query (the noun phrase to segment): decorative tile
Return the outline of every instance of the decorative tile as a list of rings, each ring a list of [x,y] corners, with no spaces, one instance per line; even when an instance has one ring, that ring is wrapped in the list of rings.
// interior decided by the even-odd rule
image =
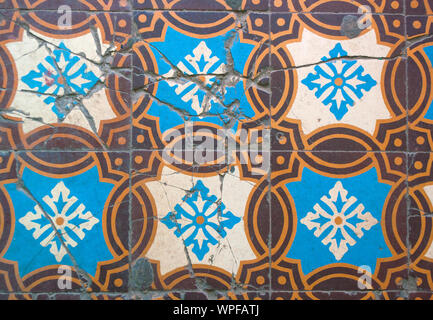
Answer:
[[[183,166],[183,170],[167,162],[160,152],[148,152],[134,152],[134,159],[140,158],[140,168],[134,172],[132,183],[133,246],[142,248],[144,257],[152,264],[155,276],[153,289],[186,290],[196,290],[208,286],[220,290],[228,290],[236,287],[254,289],[269,287],[268,264],[261,265],[265,261],[269,262],[267,238],[269,231],[269,205],[265,199],[269,189],[266,176],[253,175],[247,169],[236,163],[224,167],[198,168]],[[199,282],[193,279],[197,278],[204,279]]]
[[[10,144],[21,145],[27,149],[47,148],[72,149],[78,148],[101,149],[106,148],[125,149],[129,140],[130,112],[130,53],[117,51],[126,43],[131,31],[130,13],[91,14],[81,11],[67,11],[63,16],[55,11],[40,11],[19,13],[15,11],[5,11],[0,35],[3,80],[6,91],[2,98],[2,116],[9,122],[15,122],[15,128],[9,130]],[[59,142],[66,137],[73,141],[67,144]],[[122,73],[123,68],[128,69]]]
[[[134,20],[138,27],[138,32],[143,40],[135,43],[133,49],[133,64],[134,74],[133,85],[136,96],[133,113],[134,123],[134,135],[133,144],[135,148],[161,148],[175,135],[187,129],[189,123],[194,131],[208,131],[218,135],[234,135],[249,123],[269,116],[269,95],[264,87],[269,81],[263,73],[264,69],[269,67],[269,47],[267,43],[269,26],[269,15],[257,13],[248,15],[243,22],[234,13],[220,12],[162,12],[141,11],[135,13]],[[214,26],[209,30],[208,25],[210,20]],[[179,40],[185,45],[179,47]]]
[[[314,291],[330,291],[394,290],[401,289],[393,278],[406,279],[407,253],[406,245],[407,227],[405,154],[337,152],[274,152],[272,159],[272,190],[278,200],[272,206],[272,226],[272,238],[283,239],[273,249],[272,282],[274,290],[300,291]]]
[[[404,45],[404,16],[395,16],[371,15],[370,26],[359,25],[355,22],[351,28],[344,29],[344,22],[347,16],[340,14],[275,14],[271,17],[272,55],[273,70],[271,83],[272,91],[271,107],[273,136],[288,134],[291,138],[290,147],[294,150],[342,150],[351,151],[374,150],[389,150],[390,136],[398,131],[405,137],[406,124],[406,65],[401,56]]]
[[[431,299],[433,289],[432,189],[433,135],[433,10],[429,0],[149,0],[117,1],[0,0],[0,300],[197,300],[208,299],[233,300],[366,300]]]
[[[3,225],[8,228],[2,228],[2,250],[1,267],[7,274],[7,291],[58,292],[69,290],[112,291],[124,290],[128,288],[128,270],[129,198],[128,185],[129,174],[128,153],[48,152],[21,152],[2,154],[1,200]]]

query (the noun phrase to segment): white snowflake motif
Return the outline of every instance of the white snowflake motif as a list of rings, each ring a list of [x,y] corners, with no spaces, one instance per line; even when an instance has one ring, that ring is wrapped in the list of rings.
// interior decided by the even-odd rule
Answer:
[[[348,212],[351,207],[358,201],[356,197],[352,196],[347,200],[348,191],[344,189],[341,181],[337,181],[335,185],[329,192],[330,197],[322,196],[321,201],[328,206],[331,212],[326,211],[320,204],[316,203],[314,206],[315,213],[309,212],[300,222],[306,226],[310,230],[315,229],[314,236],[319,237],[330,227],[328,235],[322,239],[322,243],[326,246],[330,244],[329,249],[337,261],[341,260],[348,250],[348,244],[353,247],[357,241],[349,234],[348,230],[350,230],[360,239],[364,235],[363,230],[368,230],[379,222],[368,212],[364,213],[364,205],[360,203],[352,210]],[[354,225],[348,221],[353,218],[357,218],[360,222]],[[315,222],[318,218],[327,220],[325,223]],[[337,243],[338,238],[340,238],[340,244]]]
[[[204,86],[210,87],[215,82],[215,78],[214,74],[223,74],[226,70],[226,65],[216,56],[212,56],[212,50],[209,49],[204,40],[191,52],[194,54],[185,56],[185,63],[181,61],[175,66],[187,75],[195,75],[202,82]],[[166,81],[171,88],[176,86],[175,91],[177,95],[182,95],[181,100],[186,103],[191,101],[191,107],[199,116],[204,110],[206,105],[208,105],[216,100],[214,97],[209,97],[205,96],[200,103],[199,91],[200,87],[195,83],[188,80],[177,80],[175,81],[170,79]],[[176,71],[172,69],[162,76],[169,79],[175,75]],[[187,68],[186,62],[189,66]]]
[[[50,245],[50,253],[53,254],[57,262],[60,262],[67,253],[66,249],[60,241],[53,227],[53,223],[66,246],[77,247],[77,242],[71,238],[67,231],[73,232],[82,241],[85,236],[84,229],[89,231],[100,221],[93,216],[90,211],[84,212],[86,207],[82,204],[76,205],[77,198],[73,196],[69,198],[70,191],[61,180],[51,191],[51,197],[47,195],[42,199],[51,210],[51,214],[47,213],[50,217],[51,223],[46,217],[42,209],[38,204],[34,208],[35,213],[30,211],[18,221],[28,230],[34,230],[32,236],[36,240],[43,236],[40,245],[43,247]],[[79,221],[76,222],[72,221],[75,219]]]

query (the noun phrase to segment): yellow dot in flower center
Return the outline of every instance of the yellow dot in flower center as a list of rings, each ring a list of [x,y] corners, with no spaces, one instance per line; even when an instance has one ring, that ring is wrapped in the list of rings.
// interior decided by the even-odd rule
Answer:
[[[145,139],[144,135],[138,135],[136,139],[138,143],[143,143]]]
[[[343,219],[340,217],[336,217],[334,220],[335,224],[337,225],[341,225],[343,223]]]
[[[140,164],[143,162],[143,157],[138,155],[134,158],[135,163]]]
[[[122,145],[126,144],[126,138],[122,137],[121,136],[118,140],[118,142],[121,146]]]
[[[64,219],[61,217],[57,217],[56,220],[56,224],[60,226],[64,224]]]
[[[282,26],[284,26],[285,22],[286,21],[282,18],[278,18],[277,21],[277,25],[281,27]]]
[[[201,224],[200,225],[204,223],[205,220],[203,216],[200,216],[196,218],[196,219],[197,224]]]
[[[334,84],[338,86],[341,86],[343,83],[343,79],[341,78],[337,78],[334,80]]]
[[[280,166],[281,165],[285,163],[285,158],[282,156],[278,156],[277,158],[277,162]]]

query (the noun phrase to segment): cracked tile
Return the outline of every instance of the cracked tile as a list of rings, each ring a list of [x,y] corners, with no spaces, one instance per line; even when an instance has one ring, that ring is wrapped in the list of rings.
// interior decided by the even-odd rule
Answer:
[[[0,41],[4,42],[2,53],[6,63],[2,64],[2,70],[6,77],[4,81],[5,91],[3,91],[1,114],[3,121],[16,122],[19,139],[25,141],[25,148],[41,148],[40,143],[45,139],[51,140],[76,135],[95,136],[93,144],[87,136],[78,148],[91,148],[95,149],[122,148],[126,149],[127,141],[119,146],[111,142],[113,136],[118,136],[120,131],[128,131],[130,124],[130,60],[127,54],[117,50],[130,35],[130,15],[125,13],[91,14],[81,11],[70,11],[71,26],[61,26],[58,12],[48,11],[26,12],[22,14],[7,11],[1,15],[5,18]],[[74,149],[74,144],[56,143],[55,147],[59,149]],[[123,138],[129,140],[129,132],[125,132]],[[38,146],[31,143],[38,140]]]
[[[0,0],[0,271],[0,299],[21,300],[247,300],[262,299],[285,300],[431,299],[433,284],[432,214],[433,108],[433,8],[430,0],[118,0],[112,1]]]
[[[259,262],[269,259],[266,228],[269,224],[269,205],[267,201],[267,176],[258,177],[254,180],[248,177],[248,169],[235,164],[222,168],[214,167],[212,171],[203,167],[184,167],[182,171],[177,167],[164,161],[157,152],[135,152],[135,157],[141,157],[142,161],[141,167],[133,174],[132,187],[133,246],[140,249],[143,255],[152,265],[154,272],[153,290],[195,290],[207,292],[212,289],[224,291],[237,287],[259,288],[268,286],[268,266],[261,267]],[[255,209],[251,208],[251,203],[261,203]]]
[[[129,170],[129,156],[125,153],[48,152],[18,152],[2,154],[1,185],[2,220],[7,228],[2,228],[2,249],[1,268],[5,270],[12,269],[16,272],[8,282],[16,285],[24,291],[41,292],[81,291],[116,291],[128,289],[128,274],[129,194],[128,190]],[[7,288],[11,291],[19,288]]]
[[[389,150],[389,133],[399,130],[404,137],[407,124],[406,99],[406,65],[404,57],[404,16],[372,15],[368,23],[362,22],[360,15],[349,21],[345,14],[298,14],[274,13],[271,18],[272,60],[271,92],[272,135],[276,149],[282,143],[281,148],[288,148],[293,150],[356,151]],[[393,81],[389,83],[388,78],[393,76]]]
[[[138,35],[142,40],[135,43],[133,49],[134,54],[133,65],[134,72],[133,85],[135,94],[133,115],[134,121],[134,135],[139,136],[142,142],[133,140],[134,148],[159,148],[191,122],[192,130],[227,131],[233,135],[250,122],[260,120],[268,115],[269,98],[268,87],[269,79],[265,71],[269,64],[268,36],[269,16],[265,14],[242,14],[215,12],[159,12],[141,11],[135,13],[134,18],[138,31]],[[211,20],[214,27],[207,26]],[[151,142],[147,139],[152,134]],[[180,28],[188,29],[181,32]],[[179,47],[179,41],[184,45]]]

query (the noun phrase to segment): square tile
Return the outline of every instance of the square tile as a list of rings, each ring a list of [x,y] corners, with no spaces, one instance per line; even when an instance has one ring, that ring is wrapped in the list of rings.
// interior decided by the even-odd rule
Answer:
[[[407,126],[406,87],[406,63],[402,56],[405,41],[404,24],[404,15],[371,15],[370,25],[361,25],[355,20],[348,21],[345,14],[298,14],[274,13],[271,17],[272,70],[271,81],[271,92],[272,141],[276,148],[293,150],[338,151],[378,151],[393,150],[390,140],[395,136],[405,140]],[[401,147],[407,150],[402,140]]]
[[[133,64],[134,74],[133,81],[134,99],[133,116],[134,126],[132,143],[135,149],[158,149],[163,147],[172,137],[185,130],[188,124],[192,127],[192,132],[199,130],[212,132],[219,136],[223,130],[235,134],[250,122],[259,121],[269,116],[269,96],[267,84],[269,80],[265,71],[269,66],[269,47],[268,43],[269,15],[261,13],[249,13],[244,20],[240,20],[234,13],[224,12],[178,12],[137,11],[133,16],[142,40],[133,45]],[[185,44],[179,48],[179,42]]]
[[[132,256],[143,256],[149,261],[154,271],[152,290],[186,291],[203,291],[207,288],[220,291],[236,289],[257,290],[269,287],[269,251],[268,244],[270,208],[267,199],[269,190],[268,181],[265,176],[252,175],[246,167],[236,163],[227,166],[197,167],[169,163],[156,151],[136,151],[133,156],[140,157],[140,167],[135,167],[132,179],[132,242],[134,249]]]
[[[272,154],[272,192],[278,200],[272,206],[271,217],[273,242],[279,245],[273,248],[272,263],[272,289],[276,291],[310,292],[313,296],[319,291],[338,299],[338,291],[349,292],[367,291],[358,295],[364,296],[374,290],[401,290],[408,273],[407,268],[408,263],[406,239],[407,235],[406,180],[406,154],[394,154],[363,152],[278,152]],[[401,161],[404,170],[398,165]]]
[[[27,149],[49,148],[54,149],[127,149],[129,143],[130,115],[130,92],[131,88],[130,73],[130,58],[128,52],[122,52],[122,48],[127,42],[131,32],[131,15],[127,13],[91,13],[84,11],[70,11],[69,16],[64,17],[56,11],[25,11],[21,13],[14,11],[5,11],[4,19],[0,26],[1,60],[1,71],[5,76],[2,81],[2,98],[1,105],[2,117],[10,125],[15,122],[16,128],[11,127],[8,144],[22,146]]]
[[[112,1],[0,0],[0,270],[0,299],[21,300],[261,300],[431,300],[433,287],[432,218],[433,106],[433,8],[429,0],[116,0]]]
[[[115,292],[128,290],[129,262],[128,258],[129,246],[129,153],[120,153],[70,152],[26,152],[2,153],[0,167],[1,218],[3,227],[1,233],[1,268],[3,272],[1,289],[9,291],[57,293],[61,292],[78,291],[98,292],[105,291]]]

